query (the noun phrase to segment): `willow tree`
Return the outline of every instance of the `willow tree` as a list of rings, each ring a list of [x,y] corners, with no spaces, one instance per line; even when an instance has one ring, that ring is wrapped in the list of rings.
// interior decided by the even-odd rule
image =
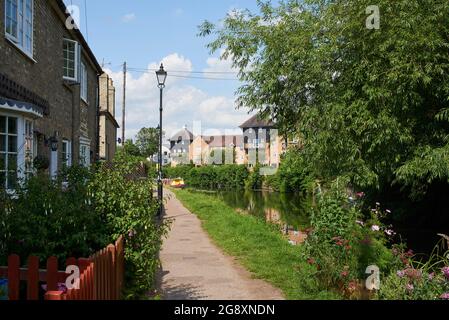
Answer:
[[[413,187],[414,191],[425,192],[425,186],[436,180],[449,180],[449,7],[446,0],[376,0],[377,7],[373,9],[371,0],[313,0],[297,1],[289,0],[274,6],[270,2],[258,1],[259,11],[239,10],[228,13],[224,20],[216,24],[206,21],[200,27],[200,35],[213,37],[208,47],[212,52],[222,49],[222,59],[231,59],[243,84],[237,91],[239,107],[246,107],[276,120],[282,133],[295,133],[303,139],[302,157],[316,176],[325,179],[348,175],[354,184],[363,187],[378,187],[383,184],[399,183]]]

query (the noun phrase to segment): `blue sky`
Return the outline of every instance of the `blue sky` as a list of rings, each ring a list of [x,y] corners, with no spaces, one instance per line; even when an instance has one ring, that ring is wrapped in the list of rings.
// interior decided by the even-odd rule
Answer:
[[[114,79],[117,91],[116,117],[121,123],[121,92],[122,84],[121,65],[125,60],[130,68],[156,68],[163,60],[169,75],[165,97],[164,128],[169,135],[186,124],[192,130],[194,121],[201,121],[201,127],[220,130],[224,135],[224,129],[235,129],[249,117],[246,110],[234,110],[234,93],[239,85],[239,81],[202,80],[194,79],[170,78],[170,70],[193,71],[233,72],[229,61],[220,61],[218,52],[211,56],[205,46],[209,40],[197,37],[198,27],[205,19],[217,22],[233,9],[246,8],[257,10],[256,0],[166,0],[162,1],[148,0],[87,0],[87,20],[84,0],[64,0],[67,5],[77,5],[80,9],[80,22],[81,30],[100,63],[105,62],[104,67]],[[127,138],[132,138],[142,126],[158,126],[158,91],[154,74],[131,72],[128,77],[127,104]],[[210,77],[204,74],[173,73],[171,74]],[[226,78],[235,78],[234,73],[219,75]]]

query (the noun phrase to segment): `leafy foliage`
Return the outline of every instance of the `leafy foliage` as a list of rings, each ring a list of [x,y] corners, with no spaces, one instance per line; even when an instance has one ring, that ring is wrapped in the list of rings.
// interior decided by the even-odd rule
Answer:
[[[224,48],[223,58],[231,58],[234,66],[240,70],[239,77],[244,83],[238,90],[240,106],[249,107],[277,121],[281,134],[295,134],[301,137],[304,145],[304,162],[314,176],[330,181],[339,176],[348,176],[352,183],[362,187],[396,183],[414,187],[417,195],[426,191],[425,185],[437,179],[449,180],[449,170],[447,165],[448,127],[446,112],[449,106],[449,41],[449,26],[446,22],[449,11],[446,0],[425,0],[377,1],[381,14],[380,31],[366,28],[366,8],[373,3],[368,0],[334,1],[308,0],[303,2],[288,0],[275,7],[268,1],[258,1],[260,14],[243,10],[227,15],[220,27],[206,21],[200,28],[200,36],[214,36],[208,47],[213,52]]]
[[[141,151],[137,145],[135,144],[134,143],[132,139],[128,139],[127,141],[126,139],[124,146],[119,146],[117,152],[118,155],[125,154],[129,156],[138,157],[142,157],[142,155]]]
[[[187,166],[180,166],[169,168],[164,168],[165,172],[165,177],[170,178],[175,178],[182,177],[189,187],[201,189],[243,189],[248,176],[248,171],[245,166],[237,165],[223,165],[221,166],[205,166],[201,167]]]
[[[281,163],[279,168],[275,175],[265,177],[265,181],[266,185],[279,192],[284,193],[292,192],[301,193],[307,193],[313,188],[314,180],[311,174],[307,172],[307,166],[304,162],[304,158],[301,154],[301,150],[298,148],[290,148],[282,157]]]
[[[311,219],[312,230],[305,244],[305,252],[303,259],[308,261],[312,265],[316,267],[315,275],[318,280],[318,288],[326,288],[335,290],[349,298],[360,298],[360,281],[365,277],[364,272],[369,265],[376,265],[383,271],[389,272],[393,265],[393,256],[386,246],[389,237],[385,234],[393,235],[393,231],[382,225],[380,219],[383,213],[378,206],[366,217],[361,211],[360,204],[349,199],[346,187],[347,181],[337,180],[330,185],[329,189],[321,192],[318,196],[318,202]],[[317,290],[317,288],[309,288],[309,290]]]
[[[125,234],[125,257],[131,290],[127,298],[136,298],[143,294],[154,285],[156,271],[159,266],[158,254],[162,243],[162,239],[167,231],[168,224],[164,221],[161,225],[156,219],[156,214],[158,207],[157,199],[153,198],[153,183],[151,179],[132,180],[127,177],[132,175],[139,163],[129,158],[119,157],[114,162],[112,167],[100,166],[89,185],[89,191],[92,195],[96,215],[103,217],[109,228],[109,233],[113,239]]]
[[[133,180],[135,171],[141,164],[140,158],[120,154],[111,165],[101,164],[92,173],[81,167],[71,167],[62,172],[56,181],[50,180],[48,175],[41,174],[31,178],[18,188],[15,195],[11,197],[4,192],[0,192],[0,265],[5,265],[8,255],[12,253],[20,254],[21,261],[26,261],[29,255],[37,255],[44,263],[49,256],[57,256],[62,264],[69,257],[87,257],[114,241],[121,235],[125,236],[126,285],[128,298],[139,298],[154,286],[156,270],[159,266],[158,254],[162,241],[162,237],[167,233],[168,222],[159,222],[156,218],[156,212],[159,204],[153,197],[153,179],[143,179]]]
[[[379,291],[376,296],[377,299],[390,300],[449,300],[449,252],[444,252],[443,246],[439,244],[435,248],[430,258],[426,259],[422,263],[422,258],[415,256],[410,252],[406,252],[395,249],[395,255],[397,261],[395,267],[385,276]]]
[[[159,128],[143,128],[137,133],[135,145],[139,150],[141,155],[145,157],[149,157],[157,153],[158,153],[159,143],[159,138],[160,134],[159,132]]]
[[[49,256],[57,256],[63,263],[69,256],[82,257],[87,257],[110,242],[110,238],[107,233],[107,228],[101,216],[95,214],[92,204],[92,199],[88,194],[86,182],[90,175],[86,168],[74,167],[63,172],[57,180],[49,180],[48,175],[40,174],[31,178],[16,190],[16,194],[13,198],[3,193],[0,208],[0,225],[2,240],[0,261],[4,266],[8,254],[15,253],[19,255],[22,261],[26,261],[29,255],[37,255],[43,263]],[[67,186],[61,190],[62,183]]]

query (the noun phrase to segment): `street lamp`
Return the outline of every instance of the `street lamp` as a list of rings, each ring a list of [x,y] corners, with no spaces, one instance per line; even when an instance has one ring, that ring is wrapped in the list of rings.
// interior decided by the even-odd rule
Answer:
[[[158,199],[160,203],[159,211],[158,212],[158,216],[161,217],[163,212],[163,196],[162,173],[162,123],[163,101],[163,90],[165,86],[165,82],[167,77],[167,73],[164,69],[162,62],[160,68],[156,73],[158,83],[158,87],[160,90],[160,110],[159,139],[159,154],[158,159],[159,164],[158,183]]]

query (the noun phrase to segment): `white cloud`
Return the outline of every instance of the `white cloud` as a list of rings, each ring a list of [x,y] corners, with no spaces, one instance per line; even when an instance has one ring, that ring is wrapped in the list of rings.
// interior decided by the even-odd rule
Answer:
[[[184,14],[184,10],[182,8],[178,8],[174,10],[173,14],[175,17],[179,17],[183,15]]]
[[[218,129],[224,134],[224,129],[235,129],[249,117],[245,110],[236,110],[234,98],[221,95],[213,96],[199,88],[189,84],[186,79],[170,76],[170,70],[187,71],[186,75],[193,70],[192,62],[179,54],[175,53],[165,57],[162,61],[168,73],[164,97],[163,127],[169,137],[174,134],[186,124],[191,131],[195,122],[200,121],[203,129],[210,128]],[[127,73],[127,99],[126,138],[133,138],[142,127],[156,127],[159,123],[159,91],[154,70],[147,73]],[[109,70],[105,70],[113,78],[117,93],[116,116],[117,120],[121,125],[122,90],[123,76],[122,72],[113,72]],[[209,70],[229,70],[229,65],[212,58],[208,60]],[[159,63],[153,62],[148,65],[149,70],[159,69]]]
[[[127,23],[135,20],[136,18],[136,14],[134,13],[129,13],[125,15],[122,18],[122,22],[123,22]]]
[[[224,49],[221,49],[219,57],[211,57],[207,59],[207,65],[209,66],[202,71],[206,72],[208,77],[219,78],[226,78],[233,79],[237,78],[238,69],[232,67],[232,61],[231,57],[226,58],[228,59],[223,59],[222,56],[224,52]]]

